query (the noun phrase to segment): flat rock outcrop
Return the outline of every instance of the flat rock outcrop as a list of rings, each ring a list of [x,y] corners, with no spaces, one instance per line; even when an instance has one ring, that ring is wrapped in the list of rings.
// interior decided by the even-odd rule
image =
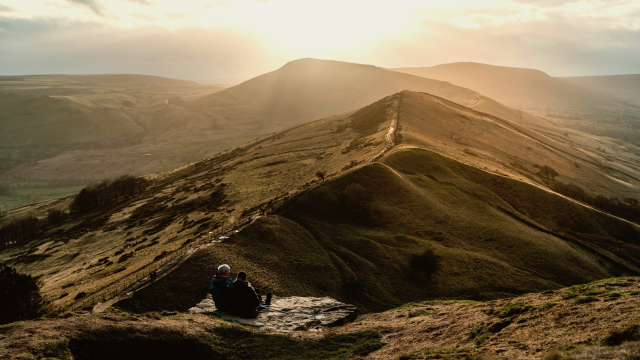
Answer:
[[[245,319],[217,310],[210,295],[205,299],[195,306],[189,309],[189,312],[215,316],[221,319],[234,323],[283,332],[302,331],[320,331],[325,328],[340,325],[355,320],[357,314],[355,306],[343,303],[328,297],[273,297],[271,306],[261,309],[257,318],[253,319]]]

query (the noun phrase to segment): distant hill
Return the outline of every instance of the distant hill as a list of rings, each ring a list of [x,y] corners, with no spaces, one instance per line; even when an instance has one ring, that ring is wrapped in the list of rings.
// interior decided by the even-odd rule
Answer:
[[[358,110],[295,126],[186,166],[148,176],[152,184],[142,195],[113,207],[75,216],[62,225],[46,225],[39,240],[0,251],[0,261],[44,279],[46,295],[55,299],[54,306],[70,305],[79,292],[93,293],[172,253],[185,249],[224,228],[229,238],[202,248],[162,278],[115,305],[128,311],[185,310],[201,300],[217,264],[231,263],[234,271],[246,270],[255,286],[279,295],[329,296],[354,304],[366,312],[387,309],[409,302],[437,298],[492,299],[640,272],[640,226],[607,213],[609,205],[638,201],[640,178],[638,158],[601,139],[560,128],[546,127],[543,132],[518,122],[471,109],[430,94],[404,91],[381,99]],[[440,266],[429,281],[411,259],[429,249],[435,252]],[[45,218],[49,207],[66,209],[69,199],[28,206],[10,213],[9,218],[29,213]],[[601,203],[589,206],[556,192],[560,188],[578,189]],[[255,218],[259,209],[272,206],[276,216]],[[541,171],[547,165],[560,174],[550,178]],[[596,149],[607,145],[606,158]],[[396,132],[388,133],[397,118]],[[325,172],[324,182],[316,173]]]
[[[100,85],[106,89],[114,85],[118,86],[117,90],[120,90],[144,87],[162,87],[166,88],[185,87],[191,87],[201,85],[195,82],[155,76],[130,74],[103,74],[81,75],[52,74],[48,75],[4,76],[0,76],[0,85],[3,91],[44,95],[71,95],[96,93],[100,93]]]
[[[442,81],[447,81],[455,85],[471,89],[509,106],[525,110],[544,113],[551,108],[593,107],[591,106],[612,104],[612,100],[597,95],[581,87],[576,86],[572,83],[555,78],[539,70],[498,66],[469,62],[462,62],[458,63],[444,64],[431,67],[397,68],[390,70]]]
[[[474,91],[443,82],[400,73],[366,65],[311,59],[303,59],[290,62],[277,70],[223,90],[221,86],[206,86],[187,81],[140,75],[48,75],[7,77],[0,80],[0,125],[4,130],[0,136],[3,145],[14,147],[4,152],[0,148],[0,166],[5,170],[0,182],[94,179],[116,176],[125,173],[146,174],[183,165],[286,127],[361,108],[385,96],[408,89],[430,93],[472,108],[514,121],[542,127],[556,127],[554,123],[505,106]]]
[[[361,108],[385,96],[404,90],[420,91],[439,96],[466,106],[474,106],[482,96],[473,91],[443,82],[400,73],[379,68],[374,66],[334,61],[311,59],[290,61],[278,70],[262,75],[238,85],[193,101],[192,105],[197,108],[212,112],[230,121],[237,122],[265,123],[290,126]]]
[[[193,112],[181,106],[186,99],[221,90],[226,86],[201,85],[194,82],[142,75],[36,75],[26,76],[0,77],[0,183],[9,184],[60,181],[72,183],[109,178],[125,174],[146,174],[186,164],[214,154],[274,130],[259,129],[236,126],[228,127],[215,116],[198,111]]]
[[[594,93],[618,99],[621,101],[640,107],[640,74],[630,74],[626,75],[594,76],[572,77],[560,77],[559,79],[569,84],[582,87]]]
[[[0,126],[3,130],[0,134],[0,142],[4,145],[24,146],[29,145],[64,144],[74,143],[103,141],[117,141],[136,138],[144,135],[145,129],[136,124],[134,120],[118,109],[106,107],[95,109],[83,104],[64,98],[56,98],[40,95],[19,95],[11,93],[0,97]]]

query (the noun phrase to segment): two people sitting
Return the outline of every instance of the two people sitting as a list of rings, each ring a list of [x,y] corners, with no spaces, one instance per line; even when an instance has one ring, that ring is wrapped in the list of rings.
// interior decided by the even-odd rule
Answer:
[[[237,316],[247,318],[254,318],[258,316],[259,305],[261,304],[261,299],[257,294],[255,290],[247,280],[247,274],[243,271],[239,272],[235,282],[230,276],[230,269],[229,265],[223,264],[218,267],[218,274],[213,277],[210,284],[210,291],[216,307],[219,310],[224,311]]]

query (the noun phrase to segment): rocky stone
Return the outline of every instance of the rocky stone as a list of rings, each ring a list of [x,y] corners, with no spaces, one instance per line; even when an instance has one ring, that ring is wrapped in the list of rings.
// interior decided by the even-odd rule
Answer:
[[[217,310],[210,295],[205,299],[195,306],[189,309],[189,313],[196,313],[214,316],[229,322],[282,332],[303,331],[320,331],[328,327],[342,325],[355,319],[357,315],[355,306],[343,303],[328,297],[272,297],[272,305],[261,309],[257,318],[253,319],[245,319]]]

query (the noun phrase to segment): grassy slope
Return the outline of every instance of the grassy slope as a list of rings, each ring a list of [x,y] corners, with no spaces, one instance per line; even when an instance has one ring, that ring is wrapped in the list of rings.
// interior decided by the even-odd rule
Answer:
[[[588,164],[590,158],[574,149],[533,132],[428,95],[404,92],[400,107],[399,150],[388,155],[382,161],[323,184],[299,196],[283,213],[283,218],[263,219],[233,238],[231,244],[205,250],[214,263],[205,265],[205,256],[192,259],[162,284],[156,284],[119,306],[129,309],[187,309],[207,290],[205,284],[217,265],[224,262],[234,264],[234,271],[249,270],[258,286],[282,294],[329,294],[367,310],[380,309],[421,298],[448,297],[488,298],[584,282],[604,277],[638,271],[638,228],[577,204],[539,188],[544,182],[534,175],[532,162],[546,159],[572,181],[583,178],[572,174],[575,160],[586,163],[580,168],[593,183],[613,185]],[[430,283],[409,277],[409,256],[433,247],[442,260],[442,268]],[[366,213],[341,202],[341,194],[349,183],[361,183],[374,198],[372,208]],[[433,152],[415,149],[410,146],[451,151],[459,159],[475,166],[469,166]],[[476,169],[483,165],[500,166],[517,180]],[[484,152],[482,156],[461,156],[460,141],[465,148]],[[167,302],[162,295],[167,283],[176,288]],[[530,166],[528,177],[520,174],[525,165],[516,168],[510,162],[517,162]],[[292,274],[296,276],[271,276],[270,272]],[[620,186],[616,190],[626,195],[627,187]],[[566,161],[568,167],[550,161]]]
[[[548,128],[543,131],[536,127],[534,131],[528,126],[506,119],[470,110],[454,103],[425,94],[410,92],[404,92],[402,98],[399,128],[399,139],[403,146],[417,147],[429,149],[469,165],[539,186],[546,186],[546,179],[537,176],[538,166],[547,165],[557,170],[561,175],[555,180],[567,183],[573,183],[600,194],[622,198],[637,197],[637,190],[640,185],[640,170],[637,157],[630,154],[607,160],[593,150],[599,144],[590,137],[580,133],[562,134]]]
[[[46,357],[85,359],[136,359],[151,356],[157,359],[190,358],[245,359],[250,358],[273,359],[434,359],[634,359],[640,356],[640,278],[616,278],[559,290],[528,294],[515,298],[479,303],[467,301],[429,301],[407,304],[387,312],[367,314],[347,325],[328,329],[322,333],[299,332],[286,335],[226,324],[210,316],[169,313],[148,313],[142,316],[115,312],[107,314],[72,314],[68,317],[21,322],[0,326],[0,356],[30,359]]]
[[[347,334],[320,336],[316,339],[296,339],[290,336],[229,325],[220,320],[216,321],[207,316],[163,316],[153,313],[150,317],[136,317],[117,315],[79,317],[63,320],[46,320],[0,326],[0,332],[3,336],[0,340],[0,355],[26,359],[121,359],[239,359],[346,359],[368,354],[382,347],[381,336],[378,331],[364,331]],[[36,335],[27,341],[15,342],[14,337],[21,335],[25,330]]]
[[[134,298],[122,302],[117,306],[130,310],[185,310],[197,302],[206,292],[207,281],[220,263],[232,263],[233,271],[246,270],[257,287],[282,295],[332,296],[343,301],[352,302],[365,311],[380,310],[421,299],[454,298],[487,299],[569,285],[631,272],[597,252],[532,227],[533,219],[544,221],[549,215],[541,206],[551,203],[565,216],[574,217],[581,224],[593,224],[591,228],[581,230],[597,234],[618,232],[621,239],[607,238],[625,245],[618,254],[634,267],[639,265],[630,252],[638,253],[640,247],[627,243],[637,241],[640,231],[622,222],[612,222],[610,218],[529,185],[501,178],[423,150],[408,150],[394,154],[382,161],[406,173],[407,166],[413,169],[413,175],[400,175],[384,165],[373,164],[334,180],[328,181],[295,199],[280,217],[260,219],[246,230],[232,237],[229,243],[203,250],[162,281],[136,294]],[[411,276],[410,256],[429,248],[434,249],[439,258],[440,268],[429,283],[424,275]],[[366,214],[352,205],[341,203],[340,196],[347,185],[354,182],[362,184],[373,197],[371,208]],[[526,216],[513,208],[526,209]],[[599,226],[608,221],[606,231]]]
[[[75,104],[65,99],[56,99],[45,96],[38,96],[9,94],[0,97],[0,125],[3,129],[0,140],[5,145],[23,145],[43,143],[64,143],[72,141],[81,133],[87,130],[91,125],[91,109],[80,104]],[[34,134],[36,128],[40,129]]]

